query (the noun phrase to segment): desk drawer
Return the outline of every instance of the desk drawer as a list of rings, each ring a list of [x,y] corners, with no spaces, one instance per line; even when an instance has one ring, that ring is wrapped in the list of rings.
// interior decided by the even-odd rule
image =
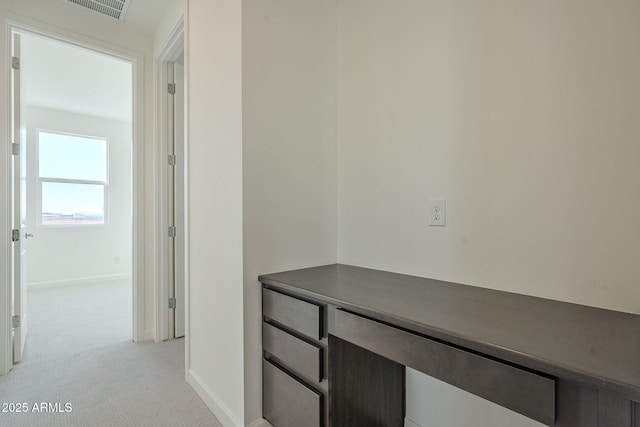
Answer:
[[[277,292],[267,289],[263,289],[263,315],[295,331],[317,340],[321,339],[323,335],[322,327],[323,323],[323,308],[321,305],[312,303]]]
[[[263,348],[270,354],[283,363],[286,368],[291,370],[295,373],[302,376],[306,379],[313,382],[320,382],[323,377],[323,351],[321,347],[317,345],[311,344],[296,337],[281,329],[267,323],[263,323]]]
[[[298,381],[280,368],[267,360],[263,360],[263,416],[275,427],[299,427],[303,426],[316,427],[322,426],[322,419],[324,411],[324,402],[323,395]]]
[[[548,425],[555,425],[555,380],[473,353],[353,314],[337,309],[335,313],[335,322],[330,334],[387,358],[422,372],[486,399]]]

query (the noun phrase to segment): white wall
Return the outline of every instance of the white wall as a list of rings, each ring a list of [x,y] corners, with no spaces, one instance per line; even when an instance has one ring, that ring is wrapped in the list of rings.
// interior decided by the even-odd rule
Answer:
[[[191,0],[188,5],[187,52],[188,82],[187,124],[189,131],[187,176],[189,184],[188,226],[189,324],[189,381],[223,424],[239,426],[244,425],[243,288],[242,193],[242,98],[241,3],[234,0]]]
[[[131,123],[29,106],[25,111],[24,118],[27,128],[28,175],[27,180],[27,227],[36,237],[28,241],[28,254],[26,274],[27,285],[48,285],[73,281],[87,281],[130,276],[132,265],[131,226]],[[97,226],[64,228],[39,226],[37,216],[38,181],[37,176],[37,129],[106,138],[108,142],[109,173],[107,226]]]
[[[244,0],[243,5],[243,136],[244,230],[245,418],[247,424],[262,417],[261,368],[261,287],[257,279],[259,274],[337,262],[336,194],[336,50],[335,1],[286,0],[275,2]]]
[[[189,224],[189,284],[188,379],[219,419],[226,425],[247,425],[261,420],[261,294],[257,276],[264,272],[335,262],[337,243],[336,228],[335,69],[335,5],[291,1],[269,4],[258,1],[244,1],[241,11],[231,2],[219,1],[214,4],[190,1],[187,15],[188,120]],[[177,2],[169,7],[155,36],[155,51],[159,52],[186,8]],[[243,229],[236,229],[238,215],[244,215]],[[244,259],[244,282],[241,268]]]
[[[465,1],[451,2],[421,1],[347,0],[339,2],[338,157],[338,242],[340,262],[470,284],[630,312],[640,313],[639,263],[640,245],[639,139],[640,77],[640,3],[624,1]],[[407,415],[421,425],[467,425],[468,419],[493,419],[485,425],[517,425],[485,406],[467,414],[458,410],[462,406],[430,399],[450,393],[424,376],[408,372]],[[447,198],[447,227],[428,227],[428,198]],[[428,415],[444,411],[450,416],[446,424]]]

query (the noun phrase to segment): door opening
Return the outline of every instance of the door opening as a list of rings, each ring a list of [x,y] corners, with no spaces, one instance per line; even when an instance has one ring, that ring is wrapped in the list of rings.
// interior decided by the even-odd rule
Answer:
[[[156,90],[158,103],[156,120],[159,143],[157,147],[157,160],[159,165],[157,179],[162,188],[158,198],[157,208],[162,217],[157,232],[159,247],[157,262],[157,275],[160,279],[157,284],[155,320],[156,324],[155,342],[176,338],[185,337],[185,361],[188,360],[188,342],[189,338],[188,307],[187,243],[188,228],[186,207],[188,198],[186,167],[188,155],[188,142],[186,122],[187,113],[186,89],[188,85],[186,74],[184,23],[182,19],[174,29],[156,58],[156,69],[158,77]]]
[[[174,302],[173,313],[170,313],[170,336],[174,338],[185,337],[185,245],[184,190],[185,186],[184,149],[184,122],[185,116],[184,93],[184,65],[180,62],[169,63],[170,89],[169,112],[170,116],[168,120],[171,130],[168,140],[169,144],[168,151],[171,158],[168,183],[168,217],[170,222],[175,228],[176,232],[169,245],[169,253],[171,269],[169,289]]]
[[[14,246],[13,278],[14,282],[13,304],[18,326],[14,328],[14,361],[64,356],[132,339],[134,319],[137,314],[134,302],[133,175],[133,106],[134,68],[131,60],[41,34],[15,29],[12,34],[20,74],[14,71],[13,112],[15,126],[20,125],[19,143],[24,146],[15,157],[14,165],[21,175],[14,180],[14,219],[23,218],[20,243]],[[29,320],[29,336],[24,327]]]
[[[13,190],[12,199],[13,206],[12,213],[12,240],[13,244],[12,261],[12,280],[13,278],[11,313],[12,343],[12,356],[14,363],[22,361],[26,340],[28,323],[27,310],[26,277],[25,264],[26,260],[27,238],[31,235],[27,232],[26,215],[26,156],[27,152],[23,129],[23,101],[21,69],[21,38],[19,34],[15,34],[12,39],[11,76],[12,98],[11,102],[12,154],[13,158],[12,167]]]

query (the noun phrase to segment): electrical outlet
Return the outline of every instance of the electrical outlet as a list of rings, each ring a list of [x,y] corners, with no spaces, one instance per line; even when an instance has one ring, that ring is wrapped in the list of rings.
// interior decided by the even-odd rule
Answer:
[[[442,198],[436,199],[429,199],[429,226],[446,226],[446,199]]]
[[[120,257],[118,256],[114,256],[113,259],[113,263],[116,264],[120,264]]]

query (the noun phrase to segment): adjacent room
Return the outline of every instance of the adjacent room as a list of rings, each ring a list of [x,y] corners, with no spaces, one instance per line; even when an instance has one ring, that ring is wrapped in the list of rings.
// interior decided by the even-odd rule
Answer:
[[[22,128],[26,135],[26,236],[23,274],[27,289],[27,335],[22,361],[54,359],[131,340],[132,316],[131,156],[132,132],[132,65],[127,61],[79,46],[25,32],[20,35],[22,86]]]

